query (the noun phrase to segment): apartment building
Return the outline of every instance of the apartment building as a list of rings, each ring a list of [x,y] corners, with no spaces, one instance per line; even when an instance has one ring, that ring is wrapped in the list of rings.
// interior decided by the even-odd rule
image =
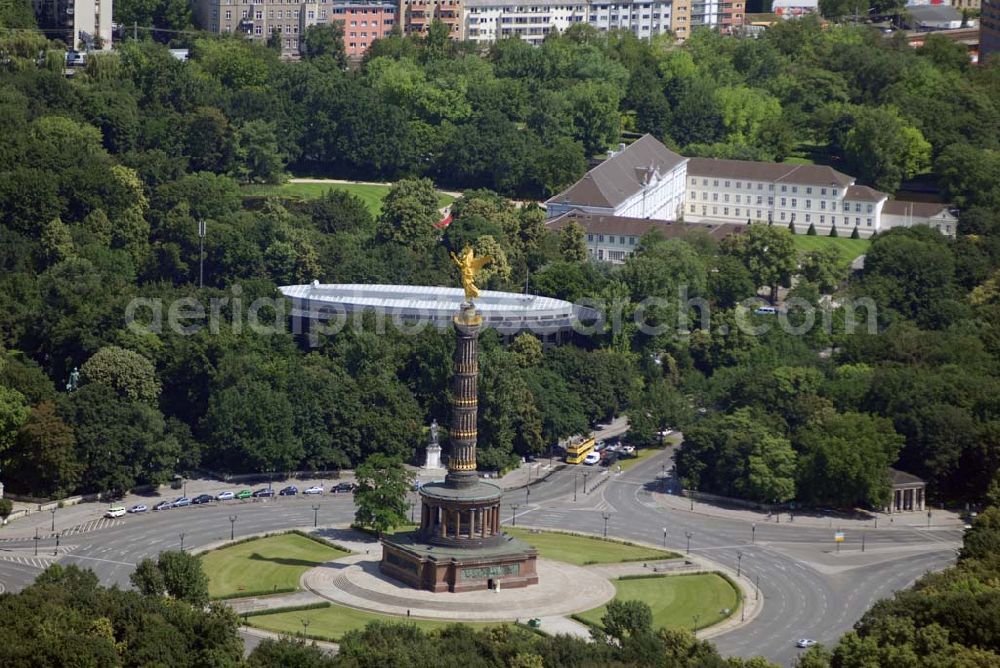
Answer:
[[[464,29],[466,39],[478,42],[490,42],[508,37],[517,36],[530,44],[538,44],[550,33],[563,31],[575,23],[587,21],[589,4],[583,2],[567,4],[566,0],[522,0],[516,4],[497,0],[465,0]]]
[[[609,152],[608,158],[563,192],[546,201],[547,216],[551,218],[574,209],[601,215],[635,218],[677,219],[681,214],[685,190],[685,179],[687,159],[669,149],[648,133],[628,146],[621,144],[618,151]]]
[[[110,50],[112,46],[112,17],[113,7],[112,0],[33,0],[33,7],[39,30],[43,30],[48,38],[62,40],[70,50],[92,50],[97,49]]]
[[[374,0],[321,0],[306,3],[257,0],[200,0],[195,5],[195,17],[202,28],[218,34],[242,32],[253,40],[265,41],[274,33],[279,33],[283,55],[299,54],[301,48],[300,37],[309,26],[336,21],[343,21],[345,50],[349,56],[362,56],[373,40],[387,35],[397,22],[398,8],[394,2]]]
[[[405,34],[425,34],[433,20],[437,19],[449,26],[450,37],[455,40],[465,40],[465,34],[463,20],[463,0],[400,0],[399,13],[402,29]]]
[[[515,35],[532,44],[539,44],[548,34],[563,31],[576,23],[585,23],[599,30],[627,29],[640,37],[649,37],[670,31],[672,0],[629,1],[616,3],[584,1],[570,2],[566,0],[520,0],[513,4],[499,0],[466,0],[464,22],[466,39],[478,42],[489,42]]]
[[[389,35],[397,23],[398,7],[394,2],[387,1],[345,2],[332,3],[329,7],[321,3],[306,4],[300,12],[301,23],[299,31],[304,32],[307,27],[314,24],[321,24],[330,21],[340,21],[343,25],[345,52],[350,57],[360,57],[367,51],[373,41]]]
[[[856,229],[863,238],[898,226],[928,225],[947,236],[955,236],[958,221],[946,205],[890,200],[887,194],[856,183],[854,178],[827,166],[681,157],[648,134],[626,148],[618,151],[562,193],[546,201],[549,219],[574,211],[587,214],[633,218],[676,220],[688,223],[742,225],[751,222],[764,222],[792,229],[802,235],[812,226],[819,235],[829,235],[834,228],[841,235],[850,235]]]
[[[979,49],[979,63],[985,64],[991,56],[1000,53],[1000,0],[982,0],[981,7]]]
[[[672,11],[673,15],[671,29],[679,42],[683,42],[696,28],[707,27],[714,28],[725,34],[730,34],[743,26],[746,20],[745,11],[745,0],[679,0],[674,5]]]

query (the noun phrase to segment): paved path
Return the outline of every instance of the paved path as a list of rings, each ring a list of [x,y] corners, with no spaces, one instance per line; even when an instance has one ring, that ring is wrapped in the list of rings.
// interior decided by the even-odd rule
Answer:
[[[288,182],[293,183],[302,183],[306,184],[310,183],[325,184],[362,185],[385,186],[392,186],[394,182],[378,182],[356,181],[337,179],[311,178],[304,178],[290,178]],[[438,190],[438,192],[457,198],[461,197],[463,193],[456,191],[452,191]]]

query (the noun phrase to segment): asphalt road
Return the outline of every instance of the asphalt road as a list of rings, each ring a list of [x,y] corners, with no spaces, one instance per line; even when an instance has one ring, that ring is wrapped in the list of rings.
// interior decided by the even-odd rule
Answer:
[[[796,638],[809,637],[829,644],[850,628],[874,601],[907,586],[926,571],[944,568],[953,562],[961,531],[890,528],[866,532],[868,552],[864,555],[831,555],[830,530],[793,524],[758,524],[754,536],[748,522],[662,508],[652,495],[668,452],[651,457],[623,474],[603,473],[600,467],[568,467],[531,486],[505,493],[503,522],[509,525],[516,515],[516,524],[603,533],[607,514],[607,535],[660,545],[665,543],[670,549],[685,553],[690,532],[690,550],[736,571],[738,558],[741,574],[757,584],[766,604],[760,614],[748,624],[711,639],[724,654],[745,656],[762,655],[785,666],[792,665],[798,652],[793,645]],[[0,539],[0,586],[15,591],[29,583],[49,562],[73,563],[93,569],[104,583],[125,585],[136,561],[166,549],[191,548],[239,536],[313,525],[313,504],[319,504],[318,525],[346,524],[354,514],[350,494],[320,497],[285,497],[256,501],[238,501],[183,508],[111,520],[98,519],[104,507],[94,506],[93,517],[62,537],[58,556],[52,557],[55,541],[44,533],[35,557],[33,539]],[[588,471],[586,495],[583,490],[583,470]]]

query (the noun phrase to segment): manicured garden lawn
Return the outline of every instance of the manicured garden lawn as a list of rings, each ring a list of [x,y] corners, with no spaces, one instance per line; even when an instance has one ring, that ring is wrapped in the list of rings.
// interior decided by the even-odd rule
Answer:
[[[551,532],[541,532],[535,533],[527,529],[505,527],[504,531],[524,541],[537,548],[540,557],[580,565],[615,563],[630,561],[651,561],[680,557],[675,553],[593,537],[581,536]]]
[[[620,600],[639,600],[648,604],[652,611],[654,628],[667,626],[693,628],[703,628],[717,623],[728,617],[722,610],[729,609],[731,614],[738,609],[739,600],[735,588],[722,577],[712,572],[698,574],[663,576],[634,579],[622,579],[613,581],[617,592],[616,598]],[[600,624],[601,617],[605,614],[606,605],[576,615],[582,619],[595,624]]]
[[[287,183],[279,185],[259,185],[243,186],[244,195],[257,196],[279,196],[306,200],[318,198],[331,189],[348,191],[363,200],[373,216],[377,216],[381,208],[381,202],[389,190],[389,185],[350,184],[306,183]],[[454,197],[440,193],[438,200],[441,207],[445,206],[453,201]]]
[[[832,246],[839,248],[844,266],[849,266],[852,261],[867,251],[871,241],[864,239],[852,239],[847,236],[838,237],[820,236],[811,236],[797,233],[794,237],[794,242],[798,251],[804,253]],[[851,230],[846,232],[849,236]]]
[[[298,589],[300,576],[307,570],[326,562],[347,555],[345,551],[318,542],[297,534],[290,533],[257,539],[205,553],[201,557],[203,568],[209,579],[209,594],[213,599],[253,592]]]
[[[291,634],[302,633],[306,627],[310,636],[316,636],[336,642],[347,632],[361,628],[373,621],[413,623],[424,631],[428,631],[444,627],[457,622],[408,618],[400,616],[381,615],[340,606],[332,605],[330,607],[286,612],[276,612],[271,614],[252,616],[248,618],[248,623],[253,626],[280,633]],[[500,626],[501,622],[480,622],[467,624],[477,629]],[[303,620],[308,621],[308,628],[303,624]]]

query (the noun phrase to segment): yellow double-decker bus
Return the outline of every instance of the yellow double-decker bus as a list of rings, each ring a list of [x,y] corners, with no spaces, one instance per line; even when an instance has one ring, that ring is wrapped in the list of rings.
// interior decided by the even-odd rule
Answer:
[[[595,438],[592,436],[588,437],[575,437],[566,448],[566,457],[565,461],[570,464],[579,464],[583,462],[587,455],[594,451],[595,445]]]

